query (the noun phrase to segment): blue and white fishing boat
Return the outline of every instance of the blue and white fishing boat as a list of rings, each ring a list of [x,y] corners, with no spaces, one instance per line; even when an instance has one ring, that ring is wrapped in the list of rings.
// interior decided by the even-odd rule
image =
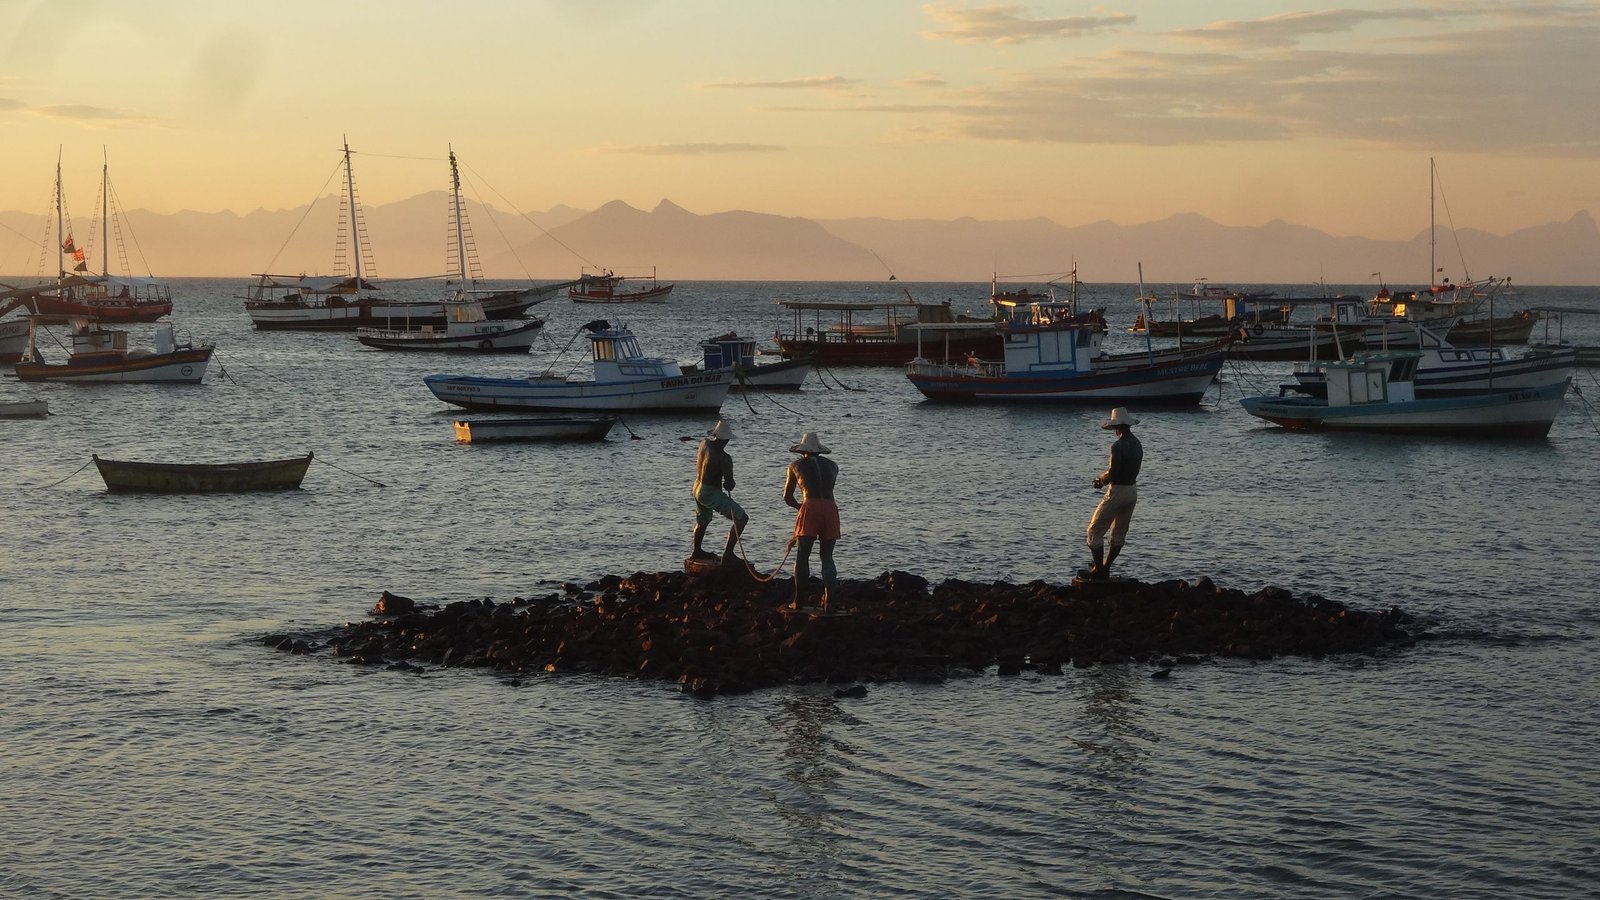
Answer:
[[[1005,299],[996,302],[1002,318],[995,325],[1002,342],[1004,361],[988,361],[975,357],[937,361],[924,356],[924,338],[932,342],[937,353],[941,324],[906,325],[918,333],[918,356],[907,365],[907,378],[929,400],[952,402],[1023,402],[1184,405],[1198,403],[1222,367],[1228,340],[1182,349],[1148,349],[1143,352],[1108,355],[1102,350],[1103,330],[1094,314],[1077,314],[1071,301],[1029,301]]]
[[[735,385],[742,390],[773,391],[799,391],[808,375],[817,367],[814,357],[803,356],[760,363],[756,340],[729,332],[699,342],[704,361],[698,366],[685,367],[685,372],[698,371],[712,372],[731,371],[735,376]]]
[[[1520,390],[1540,387],[1571,377],[1577,364],[1577,351],[1572,348],[1534,349],[1515,355],[1508,354],[1504,346],[1456,346],[1435,330],[1414,325],[1420,356],[1414,381],[1415,396],[1420,399],[1461,396],[1487,392]],[[1283,389],[1316,397],[1327,397],[1326,374],[1322,363],[1297,366],[1293,383],[1283,385]]]
[[[423,380],[438,400],[472,410],[715,411],[720,408],[736,378],[732,370],[685,374],[674,359],[644,356],[633,333],[623,326],[614,326],[602,319],[586,323],[579,332],[588,331],[593,361],[593,377],[588,379],[559,375],[549,371],[524,378],[504,378],[435,374]]]
[[[1343,430],[1498,437],[1545,437],[1564,402],[1570,375],[1533,387],[1421,399],[1416,396],[1416,380],[1421,351],[1387,351],[1358,354],[1347,360],[1323,363],[1327,397],[1256,396],[1240,400],[1246,412],[1288,429],[1306,431]]]

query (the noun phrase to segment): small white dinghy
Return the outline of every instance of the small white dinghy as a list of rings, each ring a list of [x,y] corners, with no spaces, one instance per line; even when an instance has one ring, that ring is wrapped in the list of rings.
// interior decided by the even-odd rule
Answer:
[[[462,443],[529,441],[598,441],[604,439],[618,420],[616,416],[600,415],[575,415],[508,418],[484,418],[453,421],[456,440]]]

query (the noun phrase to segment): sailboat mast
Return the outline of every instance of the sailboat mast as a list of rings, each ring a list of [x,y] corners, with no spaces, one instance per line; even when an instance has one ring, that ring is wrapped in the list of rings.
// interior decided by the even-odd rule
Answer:
[[[353,171],[351,161],[351,154],[346,136],[343,147],[347,186],[347,196],[349,204],[352,254],[354,258],[355,288],[358,293],[363,286],[362,251],[356,212],[356,198],[353,180]]]
[[[108,255],[110,238],[109,199],[108,155],[103,145],[102,196],[102,275],[109,276],[109,260]]]
[[[460,181],[456,158],[451,147],[449,151],[452,191],[452,207],[457,253],[457,278],[462,291],[466,291],[467,272],[466,251],[460,190]]]
[[[65,276],[64,260],[65,244],[63,213],[61,166],[61,151],[58,147],[58,160],[56,169],[55,190],[55,202],[57,217],[58,281],[58,286],[64,282]]]
[[[1430,288],[1436,283],[1435,278],[1437,273],[1436,262],[1436,236],[1435,213],[1435,167],[1434,158],[1430,157],[1430,263],[1427,283]]]

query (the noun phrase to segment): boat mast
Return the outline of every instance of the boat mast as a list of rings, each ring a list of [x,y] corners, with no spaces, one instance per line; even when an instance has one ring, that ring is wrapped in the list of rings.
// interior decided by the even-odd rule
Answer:
[[[467,270],[465,232],[463,225],[463,213],[461,202],[459,173],[453,147],[449,147],[449,160],[451,176],[453,221],[456,241],[457,261],[456,273],[460,290],[465,292],[467,288]]]
[[[344,161],[346,171],[347,193],[350,209],[351,248],[354,259],[355,289],[358,293],[363,287],[362,248],[356,211],[356,200],[351,159],[351,153],[346,135],[343,144]]]
[[[109,276],[109,261],[108,257],[110,221],[108,214],[109,206],[109,198],[108,159],[104,145],[103,148],[102,193],[102,240],[102,275]]]
[[[63,217],[63,207],[61,169],[61,150],[58,146],[58,160],[56,169],[55,190],[55,202],[57,218],[58,282],[58,288],[63,284],[66,276],[64,265],[65,239]]]
[[[1435,167],[1434,158],[1430,157],[1430,264],[1427,284],[1431,289],[1434,285],[1437,272],[1436,263],[1436,237],[1435,214]]]

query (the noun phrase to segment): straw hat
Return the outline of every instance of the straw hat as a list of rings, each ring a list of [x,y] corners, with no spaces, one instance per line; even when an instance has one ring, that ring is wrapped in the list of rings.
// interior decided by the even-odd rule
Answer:
[[[731,440],[733,437],[733,430],[731,424],[724,420],[719,419],[713,428],[707,432],[706,436],[710,439],[715,440]]]
[[[1136,425],[1140,421],[1131,415],[1125,407],[1113,408],[1109,418],[1102,422],[1101,429],[1107,429]]]
[[[831,452],[827,447],[822,444],[814,432],[805,432],[798,443],[789,448],[792,453],[808,453],[827,454]]]

